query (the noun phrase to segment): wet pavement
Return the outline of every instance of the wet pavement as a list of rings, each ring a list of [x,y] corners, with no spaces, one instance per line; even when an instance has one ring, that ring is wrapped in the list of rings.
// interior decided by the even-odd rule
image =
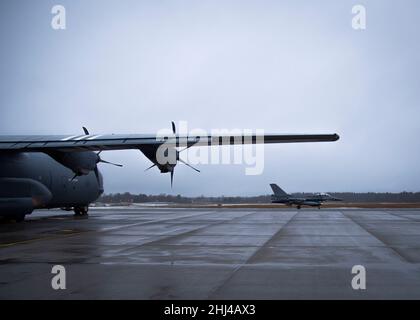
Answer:
[[[176,209],[147,207],[134,209],[92,209],[89,218],[75,218],[67,212],[61,211],[36,212],[21,224],[0,224],[0,299],[257,299],[420,299],[420,210],[303,209]],[[52,267],[57,264],[66,267],[66,290],[55,290],[51,288]],[[354,276],[351,272],[353,265],[363,265],[366,270],[366,290],[354,290],[350,284]]]

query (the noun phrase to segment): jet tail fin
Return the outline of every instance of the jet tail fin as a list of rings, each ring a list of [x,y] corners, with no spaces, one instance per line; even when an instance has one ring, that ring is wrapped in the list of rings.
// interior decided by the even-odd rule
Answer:
[[[274,193],[277,197],[286,198],[287,198],[290,196],[276,184],[270,184],[270,186],[272,189]]]

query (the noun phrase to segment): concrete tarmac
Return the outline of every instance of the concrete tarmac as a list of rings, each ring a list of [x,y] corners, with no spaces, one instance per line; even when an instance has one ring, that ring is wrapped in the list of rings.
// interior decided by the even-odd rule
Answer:
[[[37,211],[22,224],[0,223],[0,299],[420,299],[420,210],[406,209],[361,210],[357,209],[189,209],[147,208],[125,209],[112,208],[108,209],[91,209],[89,218],[76,218],[64,211]],[[63,265],[66,270],[66,290],[52,290],[51,281],[54,276],[51,272],[53,265]],[[354,275],[351,271],[354,265],[363,265],[366,271],[366,290],[354,290],[351,285]]]

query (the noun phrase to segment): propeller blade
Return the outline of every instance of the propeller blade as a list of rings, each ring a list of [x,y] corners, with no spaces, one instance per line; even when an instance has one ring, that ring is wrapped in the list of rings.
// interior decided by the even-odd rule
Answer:
[[[86,127],[82,127],[83,131],[84,131],[85,135],[89,135],[89,132]]]
[[[151,166],[144,170],[147,171],[156,166],[156,164],[154,164]]]
[[[114,163],[101,159],[100,160],[99,162],[112,165],[120,167],[123,167],[123,165]]]
[[[186,147],[183,149],[178,151],[178,153],[180,153],[184,151],[185,151],[191,147]]]
[[[201,171],[197,169],[192,166],[180,158],[178,160],[185,165],[198,172],[199,172]]]
[[[171,125],[172,123],[172,130],[175,135],[176,133],[176,129],[175,124],[172,120]]]
[[[99,173],[98,168],[99,167],[95,166],[94,173],[98,182],[99,182],[100,178],[99,180]]]
[[[171,179],[171,189],[173,186],[173,181],[174,173],[174,169],[172,169],[171,173],[170,171]]]

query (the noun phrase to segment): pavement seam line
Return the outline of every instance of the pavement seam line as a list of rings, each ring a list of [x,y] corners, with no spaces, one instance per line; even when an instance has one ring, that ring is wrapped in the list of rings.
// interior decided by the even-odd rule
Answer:
[[[283,225],[260,246],[258,246],[254,252],[242,263],[237,265],[222,284],[211,291],[210,292],[207,298],[209,299],[213,299],[212,295],[213,296],[223,288],[233,277],[242,267],[248,264],[251,260],[251,259],[255,257],[260,250],[264,247],[277,235],[298,215],[298,211],[296,211],[293,216],[291,216],[289,220]]]
[[[246,214],[245,215],[228,220],[218,221],[214,223],[211,223],[202,227],[195,229],[187,231],[186,232],[174,235],[170,235],[161,239],[155,240],[149,241],[151,242],[146,242],[140,245],[127,248],[121,251],[122,252],[136,248],[142,247],[145,246],[149,246],[154,243],[157,242],[164,240],[170,239],[175,237],[187,235],[187,234],[196,232],[209,227],[224,223],[233,221],[240,218],[256,213],[254,210],[252,213]],[[172,245],[175,246],[177,245]]]
[[[371,231],[371,229],[364,226],[354,218],[348,216],[343,213],[343,215],[344,215],[350,219],[354,223],[360,227],[372,236],[385,245],[385,247],[391,249],[397,256],[401,258],[403,262],[409,263],[413,263],[408,259],[394,247],[385,241],[379,236],[378,236]]]

